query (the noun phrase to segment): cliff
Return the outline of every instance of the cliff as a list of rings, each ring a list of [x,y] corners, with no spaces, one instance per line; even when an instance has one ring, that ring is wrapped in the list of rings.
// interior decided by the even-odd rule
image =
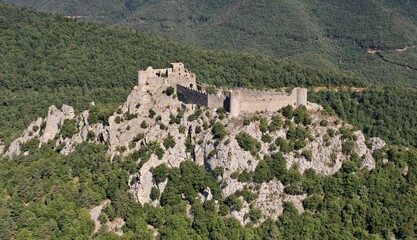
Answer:
[[[63,154],[71,153],[77,144],[86,141],[108,145],[108,153],[114,159],[133,159],[138,165],[138,172],[130,176],[129,187],[133,197],[141,204],[149,203],[154,206],[160,205],[159,197],[151,199],[152,188],[156,188],[163,193],[169,180],[165,179],[157,184],[152,170],[165,163],[168,168],[179,167],[184,161],[191,160],[214,174],[221,187],[221,194],[223,198],[238,196],[243,205],[238,208],[232,208],[229,214],[245,225],[251,222],[247,215],[253,207],[259,209],[262,214],[261,222],[268,217],[275,219],[282,214],[284,202],[292,202],[299,212],[303,212],[303,200],[308,196],[308,192],[298,188],[296,182],[273,176],[263,178],[262,167],[273,161],[284,163],[285,169],[279,170],[302,174],[311,170],[318,174],[334,174],[347,163],[354,162],[361,168],[373,169],[376,164],[372,156],[373,151],[386,146],[382,140],[375,138],[366,140],[362,132],[353,130],[350,125],[333,116],[323,115],[318,106],[309,110],[303,107],[296,109],[288,107],[280,111],[251,114],[242,114],[234,119],[222,109],[199,108],[195,105],[185,104],[178,100],[175,91],[172,95],[168,90],[169,84],[163,84],[157,88],[135,87],[124,103],[104,122],[93,121],[92,111],[86,111],[76,115],[72,107],[64,105],[61,110],[51,106],[46,117],[38,119],[29,125],[22,135],[11,143],[3,157],[9,157],[12,161],[14,155],[31,153],[30,143],[40,147],[48,143],[54,145],[56,150]],[[212,198],[210,188],[206,187],[199,197],[203,202]],[[243,190],[256,196],[250,199],[239,195]]]

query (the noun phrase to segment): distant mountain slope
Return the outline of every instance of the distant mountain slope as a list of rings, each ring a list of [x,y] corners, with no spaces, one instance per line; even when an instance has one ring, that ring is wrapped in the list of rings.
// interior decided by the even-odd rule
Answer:
[[[134,31],[85,22],[80,23],[60,17],[36,13],[0,2],[0,140],[16,133],[36,117],[45,112],[47,107],[52,104],[70,104],[82,110],[93,100],[99,105],[114,106],[120,104],[136,81],[136,71],[151,66],[158,67],[167,66],[170,62],[181,61],[196,73],[200,81],[220,85],[228,85],[265,88],[303,85],[307,86],[326,85],[363,85],[362,81],[337,74],[283,62],[274,61],[266,58],[230,52],[205,51],[194,48],[182,46],[159,38],[137,33]]]
[[[323,67],[333,70],[341,70],[367,78],[375,82],[394,83],[416,85],[417,71],[381,60],[378,56],[368,54],[367,49],[381,49],[403,59],[405,53],[394,50],[417,44],[417,5],[415,1],[401,0],[366,1],[318,0],[302,1],[298,0],[262,1],[233,0],[221,1],[190,1],[184,0],[160,1],[143,1],[125,0],[116,2],[112,1],[90,1],[86,2],[77,0],[68,1],[46,0],[41,1],[7,0],[20,5],[38,10],[68,15],[75,15],[102,22],[132,27],[139,30],[154,33],[176,41],[209,49],[224,49],[245,51],[280,58],[290,59],[300,63]],[[415,59],[407,58],[407,65],[417,66]]]

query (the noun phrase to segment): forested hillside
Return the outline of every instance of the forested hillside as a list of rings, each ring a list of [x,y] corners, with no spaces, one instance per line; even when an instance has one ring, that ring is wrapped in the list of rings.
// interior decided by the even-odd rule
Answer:
[[[103,110],[112,109],[123,101],[132,87],[136,84],[136,71],[151,65],[155,67],[166,67],[170,62],[183,61],[188,68],[196,73],[200,81],[223,86],[237,86],[266,88],[300,86],[369,86],[363,80],[328,71],[300,66],[289,62],[277,61],[242,53],[210,51],[205,51],[195,48],[187,47],[131,30],[83,22],[76,22],[61,17],[37,13],[0,3],[0,59],[2,63],[0,67],[0,139],[9,143],[11,136],[17,136],[24,127],[31,121],[45,113],[50,105],[70,104],[80,110],[84,109],[91,101],[95,101]],[[355,104],[352,109],[359,114],[353,123],[373,136],[380,136],[393,143],[409,143],[416,146],[415,119],[417,109],[413,108],[404,110],[408,113],[398,120],[398,114],[378,108],[376,113],[354,110],[362,105]],[[384,90],[373,92],[376,97],[382,94],[401,96],[402,101],[387,101],[388,106],[393,109],[403,109],[404,103],[413,103],[415,99],[411,90],[399,87],[396,91]],[[382,115],[392,123],[369,121],[375,114]],[[331,103],[332,99],[323,98],[320,102],[326,106],[333,106],[339,114],[338,106]],[[405,134],[390,136],[389,131],[398,132],[400,128]],[[351,114],[341,114],[346,120],[354,120]],[[376,126],[384,131],[366,131]],[[403,126],[402,121],[410,123]]]
[[[210,1],[160,1],[127,0],[119,1],[69,1],[47,0],[38,1],[18,0],[6,0],[20,5],[38,10],[66,15],[80,16],[84,19],[131,27],[141,31],[153,33],[179,42],[209,49],[224,50],[235,50],[261,54],[279,59],[288,59],[302,64],[351,73],[360,77],[364,77],[374,82],[381,82],[393,84],[403,84],[416,86],[417,69],[409,71],[406,66],[417,68],[416,54],[414,50],[411,58],[408,51],[398,51],[406,47],[415,47],[417,43],[417,26],[416,1],[405,0],[401,1],[390,0],[374,1],[311,0],[307,1],[280,0],[248,1],[244,0]],[[383,50],[384,54],[392,55],[392,59],[400,59],[405,65],[398,65],[394,62],[382,61],[378,56],[366,53],[370,49]]]

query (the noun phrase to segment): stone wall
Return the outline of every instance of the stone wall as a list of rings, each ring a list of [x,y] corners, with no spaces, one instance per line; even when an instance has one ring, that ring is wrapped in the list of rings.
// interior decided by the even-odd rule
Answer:
[[[307,89],[301,88],[295,88],[290,94],[283,92],[264,91],[256,90],[240,89],[232,91],[230,97],[230,111],[233,116],[238,116],[242,112],[253,113],[259,111],[277,111],[286,106],[289,105],[296,107],[300,105],[307,105]]]
[[[138,86],[142,87],[147,86],[153,87],[154,86],[159,86],[163,84],[169,84],[173,86],[178,84],[192,88],[196,89],[196,75],[185,69],[182,63],[172,63],[170,68],[160,69],[153,69],[152,67],[148,67],[146,70],[142,70],[138,71]]]
[[[216,108],[225,107],[226,96],[222,95],[208,95],[208,107],[211,108]]]
[[[198,90],[197,90],[177,84],[176,86],[177,90],[178,99],[183,102],[187,104],[195,104],[201,106],[208,106],[208,95],[205,93]]]

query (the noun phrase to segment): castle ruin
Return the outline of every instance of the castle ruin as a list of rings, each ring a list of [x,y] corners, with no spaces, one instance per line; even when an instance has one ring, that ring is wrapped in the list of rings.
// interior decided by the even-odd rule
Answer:
[[[184,68],[183,63],[172,63],[170,68],[160,69],[154,69],[150,66],[145,70],[138,71],[138,86],[156,88],[166,85],[175,87],[179,100],[186,104],[194,104],[200,106],[206,106],[210,108],[217,108],[224,107],[233,117],[237,117],[242,113],[253,113],[263,111],[276,111],[288,105],[295,107],[302,105],[307,106],[307,88],[294,88],[291,93],[270,91],[243,89],[223,90],[219,90],[214,94],[210,94],[206,91],[207,87],[197,84],[196,75]]]

